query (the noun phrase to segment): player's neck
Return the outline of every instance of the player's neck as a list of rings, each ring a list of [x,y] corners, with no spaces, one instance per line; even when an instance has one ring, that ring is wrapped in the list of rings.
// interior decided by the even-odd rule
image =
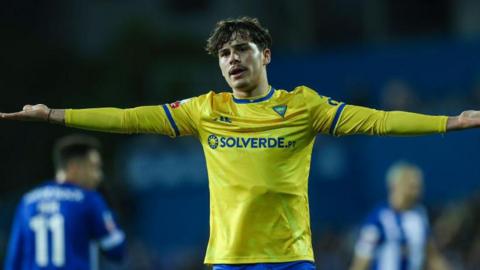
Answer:
[[[394,201],[396,200],[390,200],[390,204],[392,208],[399,212],[402,212],[408,210],[412,207],[411,204],[408,204],[404,202]]]
[[[79,185],[81,184],[77,179],[76,177],[62,170],[56,172],[56,176],[55,178],[57,183],[62,184],[68,183],[70,184]]]
[[[251,88],[234,88],[232,89],[234,97],[236,98],[245,99],[259,97],[266,95],[269,92],[270,88],[268,81],[265,81]]]

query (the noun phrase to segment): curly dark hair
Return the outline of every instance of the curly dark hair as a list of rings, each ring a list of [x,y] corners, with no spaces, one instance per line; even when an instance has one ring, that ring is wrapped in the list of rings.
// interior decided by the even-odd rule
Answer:
[[[256,18],[244,17],[234,19],[228,19],[219,21],[207,41],[206,50],[211,55],[216,56],[223,45],[233,39],[238,35],[243,38],[253,42],[262,50],[271,47],[272,43],[271,35],[267,29],[261,26],[260,22]]]

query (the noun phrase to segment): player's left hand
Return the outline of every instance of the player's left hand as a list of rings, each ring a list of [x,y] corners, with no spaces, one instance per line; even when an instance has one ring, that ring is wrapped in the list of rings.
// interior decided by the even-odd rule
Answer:
[[[455,117],[449,117],[447,124],[447,131],[458,130],[472,128],[476,128],[480,127],[480,111],[470,110],[461,113],[459,116]]]
[[[41,121],[45,122],[49,120],[49,115],[51,111],[49,107],[43,104],[38,104],[36,105],[25,105],[21,111],[10,113],[0,113],[0,120],[8,120],[29,121]]]

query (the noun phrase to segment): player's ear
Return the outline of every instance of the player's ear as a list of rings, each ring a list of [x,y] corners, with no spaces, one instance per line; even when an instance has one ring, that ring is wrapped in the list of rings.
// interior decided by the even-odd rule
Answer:
[[[271,50],[268,48],[267,48],[263,50],[263,63],[264,65],[268,65],[271,61]]]

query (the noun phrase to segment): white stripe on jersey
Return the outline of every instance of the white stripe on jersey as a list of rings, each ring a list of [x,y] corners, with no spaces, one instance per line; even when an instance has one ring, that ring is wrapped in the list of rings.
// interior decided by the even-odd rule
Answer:
[[[98,270],[99,268],[99,250],[98,245],[96,241],[90,241],[89,254],[90,252],[90,269],[93,270]]]
[[[371,258],[377,263],[377,268],[381,270],[400,270],[402,257],[402,252],[407,252],[407,270],[419,270],[423,267],[427,242],[429,226],[425,210],[421,206],[407,211],[396,214],[392,208],[384,207],[378,211],[376,219],[381,228],[376,225],[367,223],[362,229],[359,240],[355,248],[355,252],[357,256]],[[406,247],[402,247],[402,237],[406,242]],[[379,244],[380,236],[383,236],[383,241]]]
[[[379,269],[390,270],[399,270],[400,260],[400,244],[399,242],[401,235],[395,219],[395,213],[389,209],[385,209],[379,213],[380,217],[379,220],[383,227],[385,240],[384,244],[379,246],[377,257],[377,263]]]

